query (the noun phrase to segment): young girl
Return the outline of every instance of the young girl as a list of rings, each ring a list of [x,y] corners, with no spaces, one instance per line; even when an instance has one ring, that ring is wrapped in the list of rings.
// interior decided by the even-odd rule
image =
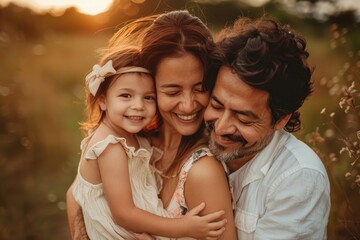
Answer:
[[[73,194],[82,209],[88,236],[92,239],[136,239],[134,232],[145,233],[171,238],[184,237],[203,238],[221,236],[226,220],[214,221],[223,215],[223,210],[200,217],[196,215],[205,207],[203,203],[194,208],[183,218],[172,218],[163,208],[162,202],[158,198],[157,182],[155,177],[154,170],[149,163],[151,155],[156,153],[144,137],[136,134],[149,124],[155,115],[156,111],[156,99],[153,79],[146,68],[140,67],[138,49],[123,49],[105,57],[103,66],[95,65],[92,72],[86,75],[88,120],[81,126],[90,133],[81,143],[82,153],[77,176],[73,185]]]

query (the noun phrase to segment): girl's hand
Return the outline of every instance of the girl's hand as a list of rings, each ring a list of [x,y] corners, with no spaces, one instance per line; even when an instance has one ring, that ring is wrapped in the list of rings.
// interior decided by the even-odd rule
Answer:
[[[155,240],[155,238],[148,234],[144,233],[140,234],[141,233],[135,233],[135,236],[137,240]]]
[[[204,239],[208,240],[217,239],[222,235],[225,230],[225,225],[227,221],[226,219],[217,220],[226,212],[222,210],[202,216],[197,215],[205,208],[205,204],[203,201],[202,203],[190,210],[183,218],[185,226],[187,226],[187,236],[198,239]]]

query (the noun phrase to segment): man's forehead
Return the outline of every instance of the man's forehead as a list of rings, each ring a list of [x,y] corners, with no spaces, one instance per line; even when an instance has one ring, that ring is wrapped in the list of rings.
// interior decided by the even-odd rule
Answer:
[[[249,85],[242,80],[241,81],[240,77],[229,67],[224,66],[220,68],[218,76],[213,92],[213,99],[215,99],[220,103],[224,105],[228,105],[237,110],[241,110],[244,108],[252,109],[254,111],[268,108],[268,101],[269,93],[263,90],[255,88]],[[240,107],[242,109],[237,109]]]

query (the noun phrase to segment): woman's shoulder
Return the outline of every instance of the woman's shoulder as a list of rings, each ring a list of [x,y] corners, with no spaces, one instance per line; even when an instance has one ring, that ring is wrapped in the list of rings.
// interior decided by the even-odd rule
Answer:
[[[213,156],[208,148],[200,148],[192,154],[192,160],[193,160],[191,169],[189,171],[189,176],[190,178],[195,177],[214,177],[214,175],[222,174],[226,171],[225,170],[223,166],[220,161],[219,161]]]
[[[196,161],[196,164],[193,164],[193,165],[191,169],[191,173],[195,174],[199,174],[203,175],[206,174],[211,176],[212,175],[216,173],[225,172],[225,170],[223,166],[220,161],[218,161],[215,157],[211,156],[205,156],[201,158],[201,161]]]

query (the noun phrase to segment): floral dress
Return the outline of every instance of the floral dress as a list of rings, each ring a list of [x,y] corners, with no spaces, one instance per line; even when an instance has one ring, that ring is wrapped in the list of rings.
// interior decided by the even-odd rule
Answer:
[[[188,207],[185,200],[184,191],[184,186],[189,172],[192,166],[200,159],[205,156],[213,156],[208,148],[201,148],[197,150],[196,150],[183,165],[181,171],[180,170],[179,180],[176,189],[172,198],[167,208],[167,210],[171,215],[173,217],[181,217],[185,215],[188,209]]]

